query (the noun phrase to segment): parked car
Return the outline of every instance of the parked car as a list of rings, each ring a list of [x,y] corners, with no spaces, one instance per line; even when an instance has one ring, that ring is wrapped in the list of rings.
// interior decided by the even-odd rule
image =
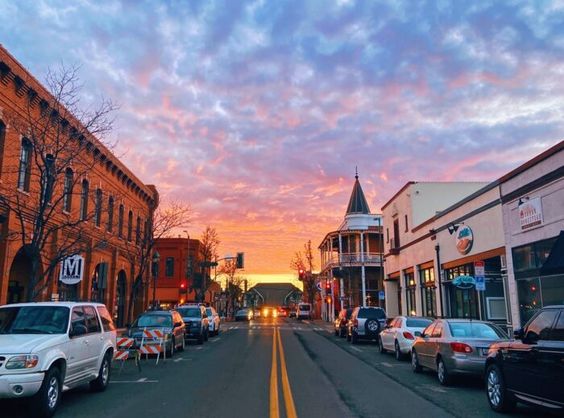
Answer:
[[[263,306],[262,308],[261,306],[260,314],[262,318],[275,317],[279,316],[278,315],[278,309],[270,306]]]
[[[359,339],[378,340],[379,334],[386,324],[386,314],[383,308],[377,307],[355,307],[347,324],[347,340],[355,344],[357,343]]]
[[[289,313],[288,317],[291,318],[296,318],[297,316],[297,312],[296,308],[293,308],[289,310]]]
[[[297,311],[296,316],[297,314],[297,319],[312,319],[312,307],[310,303],[299,303],[297,307]]]
[[[413,344],[412,351],[412,368],[414,372],[420,372],[424,366],[436,372],[439,382],[443,385],[448,385],[451,381],[454,374],[466,374],[483,375],[485,363],[490,344],[508,339],[506,333],[496,324],[484,321],[464,319],[437,319],[423,331]]]
[[[42,303],[23,303],[0,306],[0,398],[17,398],[32,397],[28,404],[34,417],[50,417],[54,415],[60,402],[63,391],[88,383],[93,391],[104,391],[109,384],[111,372],[111,363],[116,346],[116,328],[108,311],[103,304],[91,303],[57,302],[46,302]]]
[[[518,402],[547,407],[554,411],[564,411],[564,305],[545,307],[536,313],[521,330],[515,331],[515,340],[496,343],[490,347],[486,363],[485,375],[486,379],[487,397],[490,406],[494,411],[502,412],[511,410]]]
[[[238,310],[235,315],[235,320],[238,321],[249,321],[254,318],[253,317],[253,312],[251,309],[247,308],[243,308],[243,309]]]
[[[158,330],[162,331],[165,337],[165,349],[167,357],[173,357],[175,350],[183,351],[185,347],[186,326],[182,318],[178,312],[174,310],[151,310],[143,313],[138,316],[128,329],[128,336],[135,339],[135,346],[139,347],[143,340],[143,334],[144,330]]]
[[[338,337],[344,338],[347,333],[347,324],[353,311],[352,307],[347,309],[341,309],[338,316],[335,320],[334,324],[335,330],[334,329],[335,336],[340,336]]]
[[[220,318],[215,308],[211,307],[207,307],[206,309],[206,313],[208,318],[209,327],[209,331],[210,335],[217,335],[219,334],[220,324]]]
[[[198,344],[203,344],[203,342],[208,340],[209,334],[209,321],[205,306],[201,304],[193,304],[189,305],[180,305],[177,310],[186,325],[185,339],[196,339]]]
[[[385,326],[380,333],[379,346],[380,353],[384,353],[387,351],[393,351],[396,359],[401,360],[403,356],[411,353],[412,347],[416,337],[421,335],[422,331],[433,322],[433,319],[421,317],[412,317],[398,316],[392,320],[390,324]]]

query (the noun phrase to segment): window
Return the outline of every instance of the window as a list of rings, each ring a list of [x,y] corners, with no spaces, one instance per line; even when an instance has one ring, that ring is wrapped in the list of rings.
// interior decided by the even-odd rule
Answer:
[[[136,240],[135,238],[136,245],[140,245],[139,244],[141,240],[141,219],[138,215],[136,222]]]
[[[98,188],[96,191],[95,210],[95,224],[98,228],[99,227],[101,223],[102,207],[102,190]]]
[[[86,333],[87,329],[86,327],[85,320],[84,312],[82,307],[76,307],[72,309],[71,318],[71,330],[78,335],[82,335]]]
[[[389,228],[386,228],[386,243],[389,243],[390,239],[389,232]]]
[[[549,338],[549,334],[553,323],[556,317],[559,312],[556,309],[550,310],[542,311],[530,322],[526,328],[525,334],[525,338],[532,341],[537,340],[545,340]]]
[[[64,188],[63,205],[63,210],[70,213],[72,208],[72,201],[73,179],[74,174],[72,168],[67,168],[65,172]]]
[[[424,268],[419,271],[422,296],[423,308],[423,316],[436,317],[436,288],[434,274],[434,270],[433,266],[428,268]]]
[[[436,338],[441,338],[442,336],[443,323],[442,322],[438,322],[432,332],[431,337]]]
[[[2,158],[4,154],[4,149],[5,137],[6,127],[4,123],[0,119],[0,172],[2,172]]]
[[[83,309],[84,309],[86,325],[88,333],[97,333],[101,332],[101,328],[97,316],[96,312],[93,306],[84,306]]]
[[[405,224],[405,232],[408,232],[409,228],[408,227],[408,216],[406,215],[404,216]]]
[[[399,220],[395,218],[393,226],[394,230],[394,238],[393,236],[391,247],[394,248],[398,248],[400,247],[399,226]]]
[[[105,332],[112,331],[116,330],[116,327],[111,316],[109,312],[105,306],[98,306],[96,307],[100,316],[100,318],[102,322],[103,328]]]
[[[87,220],[88,212],[88,202],[89,184],[87,180],[83,180],[82,183],[81,201],[80,208],[80,220],[84,220],[83,221]]]
[[[560,316],[553,330],[552,331],[550,338],[551,340],[560,341],[564,341],[564,310],[560,312]]]
[[[127,236],[127,240],[131,242],[132,241],[132,237],[133,219],[133,212],[130,210],[128,214],[128,225]]]
[[[108,232],[112,232],[113,228],[113,221],[114,203],[114,199],[111,195],[108,200],[108,211],[107,230]]]
[[[124,211],[124,207],[122,203],[119,208],[118,219],[118,234],[119,238],[123,238],[123,231]]]
[[[167,257],[165,263],[165,273],[166,277],[173,277],[174,273],[174,257]]]
[[[405,285],[406,291],[406,306],[407,310],[406,315],[411,316],[416,315],[416,302],[415,298],[416,284],[413,272],[404,272]]]
[[[18,189],[28,192],[29,191],[31,171],[31,160],[32,144],[28,139],[24,138],[22,141],[20,159],[19,169],[18,174],[18,181],[17,185]]]

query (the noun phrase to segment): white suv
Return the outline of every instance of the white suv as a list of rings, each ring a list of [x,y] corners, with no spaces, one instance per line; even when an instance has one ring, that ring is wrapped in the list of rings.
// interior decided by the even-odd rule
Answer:
[[[107,309],[103,304],[71,302],[47,302],[43,303],[23,303],[0,306],[0,398],[11,398],[34,397],[29,404],[35,417],[52,417],[60,401],[62,392],[88,382],[94,391],[103,391],[109,383],[111,367],[116,341],[115,326]]]

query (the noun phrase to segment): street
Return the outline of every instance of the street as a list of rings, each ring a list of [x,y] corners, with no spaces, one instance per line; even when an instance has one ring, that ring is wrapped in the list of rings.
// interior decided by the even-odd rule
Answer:
[[[224,322],[220,334],[202,345],[191,342],[183,353],[176,353],[173,358],[155,364],[155,358],[142,359],[140,372],[132,361],[128,361],[120,372],[120,362],[114,362],[111,385],[105,392],[97,394],[90,393],[87,386],[64,393],[56,418],[141,416],[146,417],[171,416],[186,417],[321,417],[325,418],[360,417],[407,417],[416,414],[423,417],[499,416],[489,409],[481,380],[462,379],[450,387],[441,387],[432,373],[413,374],[408,361],[398,362],[390,355],[379,355],[376,344],[366,342],[354,346],[332,335],[330,325],[319,321],[298,321],[291,319],[264,319],[250,322]],[[4,418],[24,417],[25,402],[1,401],[0,406]],[[542,412],[519,405],[516,417],[538,417]]]

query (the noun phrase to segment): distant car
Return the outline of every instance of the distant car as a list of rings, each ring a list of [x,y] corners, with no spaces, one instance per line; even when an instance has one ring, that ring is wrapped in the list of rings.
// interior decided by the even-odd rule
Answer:
[[[210,335],[217,335],[219,334],[220,324],[220,318],[215,308],[211,307],[207,307],[206,309],[206,313],[208,318],[209,326],[209,331]]]
[[[235,315],[235,320],[238,321],[249,321],[254,318],[253,317],[253,312],[251,309],[247,308],[243,308],[243,309],[238,310]]]
[[[297,312],[295,308],[291,308],[293,309],[290,309],[288,317],[291,318],[296,318],[297,316]]]
[[[527,323],[522,330],[515,331],[515,340],[494,343],[490,348],[486,362],[485,375],[488,401],[491,408],[498,412],[510,411],[517,402],[523,402],[528,404],[547,407],[553,411],[564,412],[564,305],[558,306],[546,306],[536,313]]]
[[[383,308],[377,307],[355,307],[347,324],[347,340],[354,344],[356,344],[360,339],[373,340],[378,340],[380,331],[386,326],[386,314]]]
[[[335,320],[334,325],[334,330],[335,336],[340,336],[338,337],[344,338],[347,333],[347,324],[353,311],[352,307],[347,309],[341,309],[338,316]]]
[[[109,312],[103,304],[83,302],[39,302],[4,305],[0,307],[0,398],[30,398],[27,402],[32,410],[32,416],[44,418],[53,416],[61,400],[61,392],[89,383],[92,391],[104,391],[110,382],[112,355],[116,347],[116,329]]]
[[[281,306],[277,308],[277,316],[282,317],[287,317],[289,309]]]
[[[209,322],[206,309],[202,303],[201,305],[195,304],[191,304],[187,305],[180,305],[177,309],[178,313],[181,315],[183,320],[186,325],[186,332],[185,339],[196,339],[198,344],[203,344],[203,342],[208,340],[209,332]]]
[[[423,331],[413,344],[411,356],[413,372],[420,372],[423,367],[436,371],[439,384],[447,385],[451,382],[453,374],[473,374],[478,376],[483,374],[487,355],[491,344],[508,338],[506,333],[496,324],[484,321],[463,319],[437,319]]]
[[[312,319],[312,307],[310,303],[299,303],[297,307],[297,319]]]
[[[422,331],[433,322],[433,319],[422,317],[398,316],[392,320],[390,324],[385,326],[380,333],[379,345],[380,353],[384,353],[387,351],[393,351],[396,359],[401,360],[403,356],[411,353],[412,347],[416,337],[420,336]]]
[[[186,327],[182,318],[178,312],[174,310],[150,310],[139,315],[128,329],[128,336],[135,339],[135,346],[139,347],[143,339],[143,334],[144,330],[161,330],[165,336],[165,348],[167,357],[173,357],[175,350],[183,351],[185,348],[185,341]]]

